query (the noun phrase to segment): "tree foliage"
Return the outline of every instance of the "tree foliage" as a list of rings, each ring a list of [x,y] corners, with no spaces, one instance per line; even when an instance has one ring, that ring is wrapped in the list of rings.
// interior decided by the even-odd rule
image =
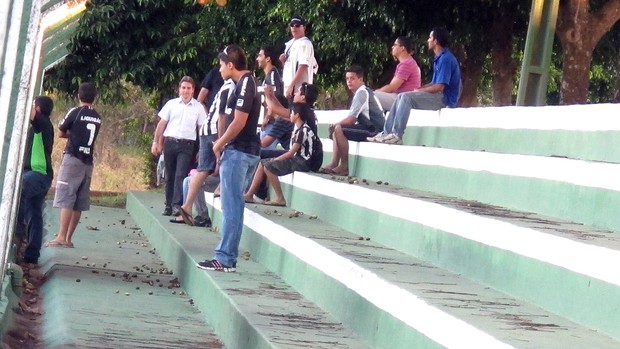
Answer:
[[[228,44],[235,43],[244,47],[251,64],[261,45],[281,47],[289,37],[287,23],[293,15],[302,15],[309,24],[309,35],[315,45],[316,56],[320,66],[316,81],[325,91],[342,85],[344,68],[352,64],[362,65],[367,73],[367,84],[373,87],[381,86],[391,78],[396,63],[389,53],[390,45],[398,35],[409,36],[416,44],[416,58],[423,71],[423,81],[429,81],[432,74],[432,55],[425,46],[429,31],[436,26],[444,26],[451,31],[453,38],[452,49],[460,60],[465,82],[463,96],[464,105],[477,105],[480,101],[480,92],[493,94],[485,99],[499,105],[509,104],[515,94],[517,69],[520,65],[531,0],[445,0],[440,3],[429,0],[406,1],[368,0],[322,0],[303,2],[288,0],[229,0],[226,6],[216,6],[212,0],[204,7],[189,0],[92,0],[91,6],[81,19],[77,30],[69,46],[70,56],[45,78],[46,87],[74,93],[80,81],[91,80],[98,85],[104,100],[119,101],[123,99],[125,82],[130,82],[161,98],[175,94],[176,82],[185,74],[199,80],[214,63],[218,51]],[[589,98],[593,101],[610,100],[615,85],[619,59],[617,37],[601,36],[601,50],[595,51],[594,67],[590,73],[593,83]],[[592,0],[592,16],[607,5],[620,0]],[[551,84],[549,94],[553,96],[561,84]],[[587,0],[562,0],[564,8],[570,4]],[[559,34],[567,31],[559,24]]]

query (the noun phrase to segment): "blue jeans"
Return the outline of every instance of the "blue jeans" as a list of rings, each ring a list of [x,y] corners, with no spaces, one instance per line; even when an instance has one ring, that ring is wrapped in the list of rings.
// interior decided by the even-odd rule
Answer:
[[[261,141],[265,136],[267,136],[269,132],[273,127],[273,124],[268,124],[265,128],[265,129],[260,132],[260,137]],[[277,149],[278,141],[276,138],[269,146],[262,148],[263,149]]]
[[[19,211],[18,216],[18,224],[25,224],[27,227],[27,234],[28,244],[26,248],[24,258],[26,262],[32,263],[36,263],[40,255],[40,251],[42,243],[43,227],[43,206],[45,201],[45,197],[52,183],[52,179],[46,175],[33,171],[25,171],[22,176],[22,186]]]
[[[196,211],[198,216],[204,218],[208,218],[208,214],[206,202],[204,192],[204,182],[203,184],[202,191],[197,195],[194,201],[193,207]],[[187,196],[189,189],[189,185],[191,180],[191,176],[187,176],[183,182],[183,202],[186,202]]]
[[[221,240],[215,250],[215,259],[221,263],[228,266],[236,266],[239,244],[243,227],[244,209],[245,204],[244,197],[244,192],[251,180],[260,156],[245,153],[234,149],[226,148],[223,153],[220,160],[220,179],[221,201],[223,216],[221,235]]]
[[[384,134],[397,134],[401,139],[404,134],[410,114],[412,109],[429,110],[438,110],[446,106],[443,100],[443,92],[431,93],[416,91],[411,92],[405,92],[398,94],[396,100],[393,104],[384,126]]]

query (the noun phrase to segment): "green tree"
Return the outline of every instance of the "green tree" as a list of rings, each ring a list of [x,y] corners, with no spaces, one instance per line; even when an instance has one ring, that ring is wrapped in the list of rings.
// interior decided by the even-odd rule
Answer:
[[[189,7],[185,3],[175,0],[93,0],[83,16],[75,33],[68,46],[70,53],[62,64],[52,70],[45,80],[45,88],[54,88],[74,94],[80,81],[93,81],[98,87],[103,101],[116,101],[123,100],[124,91],[123,82],[131,82],[149,92],[158,91],[162,96],[173,94],[178,80],[185,74],[198,78],[204,73],[203,58],[215,55],[215,48],[207,45],[198,45],[196,25],[192,11],[200,6]]]
[[[483,99],[498,105],[510,104],[515,91],[515,76],[519,65],[531,2],[527,0],[486,0],[472,1],[444,0],[440,5],[430,0],[407,1],[347,0],[320,0],[309,2],[293,0],[231,0],[224,6],[216,6],[213,0],[203,7],[189,0],[92,0],[92,5],[84,15],[69,46],[70,56],[46,77],[45,87],[74,93],[79,81],[90,80],[97,84],[104,100],[115,101],[124,100],[124,82],[130,82],[155,95],[153,106],[158,105],[163,98],[176,94],[176,83],[182,75],[189,75],[198,80],[215,61],[218,52],[227,44],[236,43],[245,48],[251,65],[260,45],[282,46],[289,37],[287,24],[292,15],[302,15],[307,20],[320,68],[315,82],[324,90],[342,88],[342,73],[349,64],[361,64],[368,73],[367,82],[371,87],[377,87],[390,80],[396,63],[389,53],[389,46],[395,37],[402,35],[411,37],[417,48],[416,58],[423,71],[423,81],[428,82],[432,74],[432,54],[426,49],[426,39],[433,26],[445,26],[453,35],[453,50],[461,62],[464,82],[462,105],[478,105],[481,93],[493,93]],[[562,91],[563,101],[575,100],[577,95],[587,96],[591,54],[596,42],[609,30],[619,15],[620,0],[591,0],[596,6],[589,8],[586,0],[562,0],[558,30],[564,58]],[[591,75],[598,81],[606,81],[609,62],[617,62],[618,53],[612,50],[602,50],[596,62],[606,62],[603,68],[593,68]],[[601,94],[603,90],[594,84],[591,94]]]

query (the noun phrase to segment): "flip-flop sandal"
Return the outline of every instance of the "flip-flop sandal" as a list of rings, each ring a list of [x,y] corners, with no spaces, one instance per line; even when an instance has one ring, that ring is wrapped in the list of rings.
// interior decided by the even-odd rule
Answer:
[[[192,226],[196,225],[195,224],[192,216],[187,213],[181,206],[179,209],[179,210],[185,224]]]
[[[185,224],[185,221],[183,220],[178,220],[174,218],[169,220],[171,223],[184,224]]]
[[[66,247],[67,245],[68,244],[59,241],[53,240],[49,240],[51,241],[47,241],[44,245],[44,247]],[[73,247],[72,245],[71,247]]]
[[[274,206],[285,207],[286,205],[286,203],[282,203],[271,201],[267,201],[263,204],[270,206]]]
[[[68,248],[74,248],[74,244],[72,242],[68,242],[68,243],[63,244],[63,247]]]
[[[328,168],[323,167],[318,170],[318,173],[325,174],[335,174],[333,170]]]

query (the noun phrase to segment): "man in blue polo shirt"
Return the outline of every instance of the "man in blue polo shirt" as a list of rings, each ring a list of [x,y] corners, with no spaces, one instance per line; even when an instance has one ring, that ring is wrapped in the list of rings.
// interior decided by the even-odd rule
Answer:
[[[369,137],[368,141],[391,144],[402,144],[402,139],[412,109],[431,110],[436,110],[446,107],[455,108],[457,104],[461,89],[461,79],[458,61],[448,48],[449,42],[449,34],[445,28],[435,28],[431,32],[427,41],[429,50],[433,51],[435,55],[433,77],[431,82],[411,92],[406,92],[399,94],[391,109],[388,117],[385,123],[383,132],[374,137]]]

